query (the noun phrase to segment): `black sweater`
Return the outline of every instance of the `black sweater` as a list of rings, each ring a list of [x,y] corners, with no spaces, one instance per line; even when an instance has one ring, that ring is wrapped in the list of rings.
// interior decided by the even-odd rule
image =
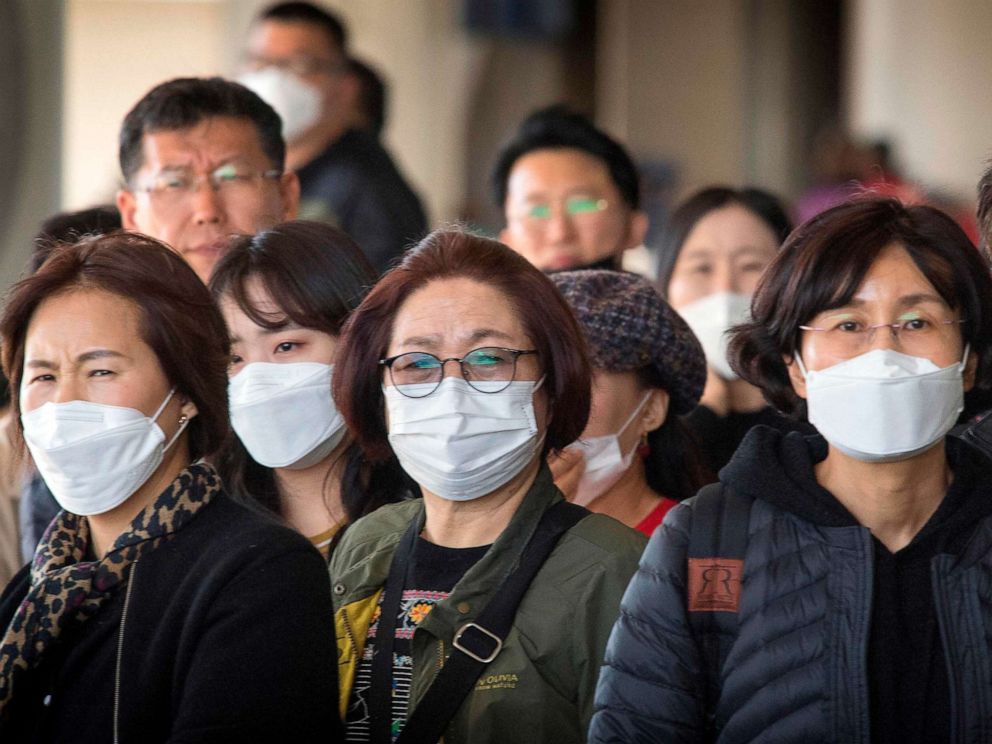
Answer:
[[[319,554],[303,537],[218,495],[184,528],[133,566],[128,584],[104,605],[100,612],[68,633],[15,693],[0,724],[1,742],[113,742],[115,699],[119,694],[119,742],[183,742],[332,742],[342,740],[336,710],[336,658],[332,605],[326,568]],[[5,629],[29,586],[27,567],[16,576],[0,598],[0,626]],[[119,684],[115,673],[125,597],[129,587],[130,596],[121,649]]]

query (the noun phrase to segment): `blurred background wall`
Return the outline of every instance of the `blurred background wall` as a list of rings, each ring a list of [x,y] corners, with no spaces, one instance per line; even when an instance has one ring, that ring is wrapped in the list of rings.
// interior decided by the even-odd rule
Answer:
[[[427,206],[432,224],[461,220],[496,230],[500,217],[489,201],[488,175],[497,146],[530,109],[565,100],[623,139],[643,166],[647,194],[659,216],[672,200],[711,182],[754,183],[795,199],[824,176],[813,154],[827,135],[884,140],[902,174],[959,201],[970,202],[982,166],[992,151],[992,54],[992,3],[983,0],[467,0],[337,0],[325,2],[348,23],[355,53],[374,63],[388,78],[391,99],[385,141]],[[52,212],[111,200],[117,184],[116,135],[122,116],[150,86],[176,75],[235,74],[246,29],[264,0],[4,0],[0,5],[0,241],[0,282],[4,287],[20,274],[38,223]]]

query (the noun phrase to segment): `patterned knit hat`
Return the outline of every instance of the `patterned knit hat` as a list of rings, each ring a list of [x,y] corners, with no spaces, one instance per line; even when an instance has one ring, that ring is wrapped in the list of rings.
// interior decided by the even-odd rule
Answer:
[[[706,382],[706,361],[701,345],[684,320],[673,310],[648,281],[636,274],[603,270],[581,270],[553,273],[550,277],[572,308],[585,333],[594,367],[611,372],[625,372],[653,366],[670,397],[672,409],[678,414],[687,413],[697,405]]]

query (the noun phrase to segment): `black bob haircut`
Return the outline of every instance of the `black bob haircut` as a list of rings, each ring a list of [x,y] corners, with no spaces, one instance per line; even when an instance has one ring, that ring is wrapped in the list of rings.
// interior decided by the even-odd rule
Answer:
[[[262,10],[256,18],[256,23],[269,20],[287,23],[304,23],[318,27],[322,30],[336,49],[342,53],[346,52],[348,41],[348,33],[342,21],[334,14],[327,10],[312,3],[296,1],[276,3]]]
[[[510,174],[514,165],[521,157],[538,150],[572,148],[583,152],[601,161],[607,166],[611,179],[618,189],[625,203],[632,209],[638,209],[640,204],[640,188],[638,171],[632,159],[622,145],[594,125],[585,117],[560,104],[533,112],[524,120],[515,134],[502,148],[498,154],[491,181],[495,203],[502,209],[506,201]]]
[[[189,129],[209,117],[227,117],[248,120],[256,127],[262,149],[274,168],[283,171],[285,163],[285,143],[282,136],[282,122],[277,113],[255,93],[242,85],[219,77],[206,78],[178,78],[160,84],[148,92],[131,110],[124,119],[119,137],[119,163],[125,182],[129,183],[143,163],[143,139],[145,134],[163,131]]]
[[[794,392],[784,358],[791,358],[800,344],[800,325],[809,323],[817,314],[850,303],[876,258],[890,245],[900,245],[946,303],[966,320],[959,328],[977,364],[974,388],[965,395],[966,409],[992,385],[992,276],[984,259],[960,227],[948,215],[930,206],[905,206],[895,199],[866,198],[848,202],[819,214],[795,230],[763,274],[751,303],[752,320],[732,329],[728,353],[732,368],[746,381],[761,388],[766,399],[779,410],[801,419],[806,415],[805,402]]]

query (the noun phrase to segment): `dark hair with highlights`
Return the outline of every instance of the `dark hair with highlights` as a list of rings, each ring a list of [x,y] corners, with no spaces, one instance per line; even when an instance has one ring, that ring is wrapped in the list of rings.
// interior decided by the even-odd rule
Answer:
[[[140,313],[140,336],[154,351],[168,381],[175,386],[178,394],[189,398],[196,406],[198,414],[191,419],[187,429],[191,460],[211,456],[221,448],[230,431],[227,394],[228,336],[223,319],[206,288],[186,262],[164,243],[138,233],[120,232],[59,246],[35,274],[17,283],[11,290],[0,324],[3,368],[11,383],[11,398],[16,411],[22,377],[27,330],[34,313],[44,301],[64,293],[82,290],[98,290],[117,295],[133,303]]]
[[[216,302],[231,299],[254,324],[275,331],[289,322],[339,337],[346,319],[376,279],[376,273],[356,243],[342,231],[325,223],[298,220],[283,223],[255,235],[235,238],[212,274],[209,287]],[[366,462],[357,446],[353,445],[344,453],[346,462],[342,483],[342,501],[349,523],[387,503],[398,500],[412,488],[394,459],[372,466]],[[283,512],[273,470],[256,462],[236,436],[232,436],[218,459],[218,470],[233,497],[278,516]],[[249,296],[249,285],[258,281],[279,310],[273,313],[259,308]]]
[[[656,275],[656,286],[663,296],[667,298],[669,286],[676,263],[685,242],[694,227],[711,212],[724,207],[735,205],[743,207],[760,219],[772,231],[779,246],[792,230],[792,223],[783,205],[778,198],[767,192],[756,188],[735,189],[722,186],[712,186],[697,192],[679,205],[673,212],[665,224],[659,242]]]
[[[208,78],[178,78],[160,84],[148,92],[131,110],[124,119],[119,136],[119,164],[125,182],[129,184],[143,163],[143,135],[164,131],[190,129],[205,119],[216,117],[228,117],[250,121],[257,131],[261,148],[275,169],[282,171],[285,165],[285,143],[282,136],[282,122],[275,110],[252,91],[241,84],[218,77]]]
[[[410,295],[434,281],[464,277],[493,288],[506,295],[533,343],[546,378],[543,387],[549,398],[549,409],[553,413],[548,426],[542,456],[549,451],[561,449],[577,439],[585,427],[589,415],[591,378],[584,338],[572,312],[549,278],[516,252],[494,240],[455,230],[437,230],[428,235],[414,248],[407,252],[398,266],[384,275],[347,321],[338,352],[339,362],[333,384],[335,401],[368,458],[379,461],[390,456],[384,410],[380,359],[386,355],[397,313]]]
[[[895,199],[866,198],[837,206],[814,217],[795,230],[762,277],[751,304],[752,320],[733,329],[728,354],[732,366],[744,380],[761,388],[767,400],[779,410],[799,418],[805,418],[805,402],[794,392],[784,358],[791,358],[800,344],[800,327],[821,312],[849,304],[877,257],[892,244],[902,247],[947,304],[968,321],[960,325],[963,340],[970,345],[970,354],[978,360],[974,393],[992,385],[992,279],[988,266],[961,228],[948,215],[930,206],[905,206]]]

